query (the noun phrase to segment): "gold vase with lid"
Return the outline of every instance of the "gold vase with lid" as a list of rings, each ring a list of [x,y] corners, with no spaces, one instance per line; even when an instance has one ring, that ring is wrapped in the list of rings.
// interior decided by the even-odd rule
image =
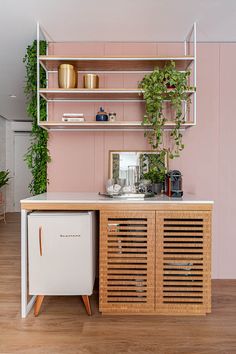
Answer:
[[[70,89],[68,88],[73,88],[77,87],[77,73],[74,66],[70,64],[60,64],[58,70],[58,84],[59,88]]]

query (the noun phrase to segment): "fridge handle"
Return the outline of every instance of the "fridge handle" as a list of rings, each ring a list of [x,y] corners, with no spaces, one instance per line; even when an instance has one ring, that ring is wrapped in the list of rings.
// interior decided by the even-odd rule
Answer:
[[[39,229],[39,246],[40,256],[42,256],[42,226],[40,226]]]

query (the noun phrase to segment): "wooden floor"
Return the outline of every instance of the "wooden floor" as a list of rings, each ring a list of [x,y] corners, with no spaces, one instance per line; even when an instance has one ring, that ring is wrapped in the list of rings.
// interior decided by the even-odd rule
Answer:
[[[59,353],[98,354],[118,354],[133,353],[137,354],[162,353],[166,354],[183,353],[189,354],[202,353],[207,354],[223,353],[232,354],[236,353],[236,280],[213,281],[213,313],[206,316],[173,317],[155,316],[103,316],[99,314],[97,294],[93,297],[92,302],[93,317],[88,317],[79,297],[48,297],[43,304],[41,314],[36,318],[31,314],[25,319],[21,319],[20,314],[20,228],[19,215],[8,213],[6,226],[0,221],[0,353],[22,353],[26,354],[43,353],[55,354]]]

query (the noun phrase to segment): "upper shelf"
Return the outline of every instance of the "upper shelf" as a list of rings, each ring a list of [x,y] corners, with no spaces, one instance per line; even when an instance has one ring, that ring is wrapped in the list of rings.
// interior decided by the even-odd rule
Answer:
[[[177,70],[186,70],[189,66],[194,60],[194,57],[190,56],[174,57],[146,57],[142,56],[132,57],[76,57],[72,56],[66,57],[62,57],[50,55],[51,56],[40,56],[39,59],[40,64],[48,71],[58,71],[58,66],[63,63],[68,63],[74,65],[78,71],[134,71],[148,71],[152,70],[156,67],[163,68],[165,64],[171,61],[175,61]]]
[[[142,94],[142,90],[138,89],[130,89],[126,88],[114,89],[105,89],[107,88],[99,89],[82,89],[78,88],[72,89],[50,88],[41,88],[39,91],[40,95],[48,101],[74,100],[97,100],[101,101],[110,100],[120,100],[124,101],[137,100],[139,101],[143,99]],[[194,91],[187,91],[188,95],[194,94]]]
[[[73,123],[57,121],[57,122],[40,121],[39,126],[49,131],[74,131],[72,130],[79,131],[137,131],[135,130],[143,131],[147,129],[148,125],[143,126],[141,121],[127,121],[105,122],[92,121],[78,122]],[[165,125],[164,130],[174,129],[175,123],[173,122],[166,122]],[[192,122],[187,122],[181,125],[181,129],[185,129],[196,125]]]

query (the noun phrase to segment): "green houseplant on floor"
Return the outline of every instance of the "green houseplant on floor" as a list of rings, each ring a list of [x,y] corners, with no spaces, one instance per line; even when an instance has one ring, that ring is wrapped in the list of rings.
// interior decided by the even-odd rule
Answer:
[[[0,171],[0,204],[4,203],[3,202],[3,195],[2,190],[4,186],[8,184],[9,180],[11,177],[9,176],[10,172],[9,170],[4,170]],[[5,217],[4,218],[5,220]]]
[[[47,163],[51,160],[47,146],[48,136],[48,132],[38,126],[37,121],[37,44],[36,39],[32,44],[28,46],[23,61],[26,67],[26,73],[25,92],[27,100],[27,110],[28,116],[32,118],[32,135],[31,144],[25,156],[26,163],[32,174],[32,180],[29,186],[30,192],[34,195],[46,192],[48,180],[47,177]],[[40,120],[46,120],[46,101],[40,98]],[[40,87],[46,87],[46,74],[43,68],[40,65]],[[47,46],[46,41],[40,41],[40,47],[39,49],[40,55],[45,55]]]
[[[9,173],[10,175],[10,171],[8,170],[4,170],[0,171],[0,190],[3,186],[7,185],[10,178]]]
[[[185,121],[185,113],[182,106],[182,102],[186,101],[188,106],[190,99],[187,91],[195,89],[188,85],[188,79],[190,75],[190,71],[189,70],[182,72],[178,71],[175,66],[175,62],[172,61],[166,65],[163,69],[156,68],[153,72],[145,76],[139,84],[139,88],[142,90],[144,98],[146,102],[146,113],[143,120],[143,125],[148,127],[145,132],[145,136],[147,137],[148,141],[152,148],[158,151],[165,151],[170,158],[178,157],[185,146],[182,141],[182,134],[180,130],[181,126]],[[171,140],[171,147],[166,146],[164,140],[164,127],[167,119],[164,115],[164,102],[169,101],[174,110],[175,117],[174,120],[175,125],[170,134]]]

